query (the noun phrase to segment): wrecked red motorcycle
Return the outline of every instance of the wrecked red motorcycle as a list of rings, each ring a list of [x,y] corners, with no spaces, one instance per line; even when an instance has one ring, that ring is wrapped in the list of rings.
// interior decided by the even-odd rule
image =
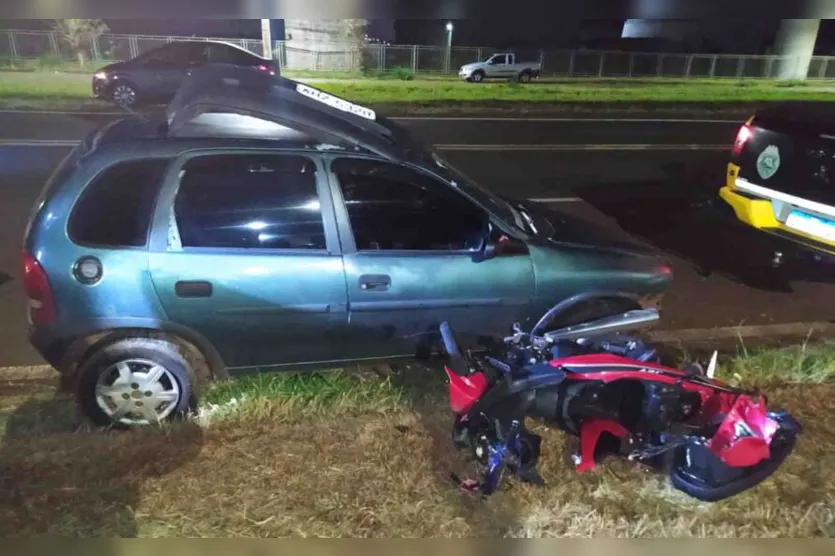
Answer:
[[[636,336],[623,334],[656,322],[659,313],[653,309],[641,309],[543,333],[566,310],[584,299],[581,294],[554,307],[526,334],[515,324],[514,334],[481,353],[463,352],[448,322],[441,325],[441,336],[448,359],[446,367],[449,383],[450,404],[454,413],[453,442],[470,453],[478,468],[478,478],[460,482],[462,487],[489,496],[509,477],[535,484],[545,484],[537,469],[542,438],[524,427],[528,417],[579,438],[579,453],[572,456],[578,472],[590,471],[606,455],[618,456],[669,474],[673,487],[706,503],[725,499],[755,486],[773,474],[793,450],[802,425],[785,411],[768,411],[765,398],[757,392],[736,388],[713,378],[715,357],[706,370],[696,364],[680,370],[663,365],[655,347]]]

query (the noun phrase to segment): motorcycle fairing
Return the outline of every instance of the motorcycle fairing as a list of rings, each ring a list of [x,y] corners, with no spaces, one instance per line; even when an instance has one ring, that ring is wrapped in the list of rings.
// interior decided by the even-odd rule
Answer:
[[[713,501],[728,497],[753,486],[773,473],[792,449],[797,430],[790,421],[780,421],[765,410],[765,400],[752,398],[753,393],[731,387],[718,381],[655,363],[645,362],[610,354],[574,356],[536,364],[522,369],[515,368],[492,385],[484,372],[473,372],[464,379],[449,368],[451,405],[457,416],[455,434],[459,446],[466,445],[477,430],[476,423],[493,420],[498,426],[512,429],[508,437],[494,436],[495,447],[487,461],[487,473],[483,492],[489,495],[498,485],[508,468],[501,458],[524,438],[537,446],[536,450],[529,450],[527,459],[516,456],[516,465],[511,467],[518,477],[541,484],[541,479],[535,470],[541,438],[526,431],[522,425],[526,416],[538,409],[542,418],[538,392],[580,390],[586,386],[607,385],[622,381],[640,382],[647,389],[675,388],[699,398],[698,411],[686,420],[695,430],[717,429],[708,439],[698,434],[661,436],[661,446],[657,453],[672,450],[677,461],[671,473],[674,486],[700,500]],[[624,442],[647,442],[642,432],[629,429],[617,420],[591,417],[575,424],[563,421],[562,428],[579,433],[581,445],[577,470],[581,472],[594,470],[597,446],[603,434],[607,433]],[[787,441],[772,443],[776,436]]]

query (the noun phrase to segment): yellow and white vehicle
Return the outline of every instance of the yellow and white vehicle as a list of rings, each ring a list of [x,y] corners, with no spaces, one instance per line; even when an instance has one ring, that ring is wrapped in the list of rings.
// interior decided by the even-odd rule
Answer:
[[[779,263],[784,255],[809,255],[818,260],[835,258],[835,131],[829,118],[817,111],[781,107],[758,112],[739,129],[727,168],[726,181],[718,195],[730,206],[739,222],[776,238],[775,263]]]

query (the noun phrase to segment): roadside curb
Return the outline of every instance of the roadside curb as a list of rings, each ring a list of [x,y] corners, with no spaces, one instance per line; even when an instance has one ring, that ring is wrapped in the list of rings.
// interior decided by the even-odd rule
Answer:
[[[482,101],[440,101],[432,104],[398,103],[367,103],[368,107],[389,118],[471,118],[542,119],[564,118],[579,119],[590,118],[633,119],[637,118],[670,119],[682,118],[739,120],[747,118],[754,111],[772,103],[733,103],[718,105],[694,105],[686,103],[648,102],[631,104],[627,102],[584,103],[570,102]],[[32,104],[14,99],[0,99],[0,112],[72,114],[91,116],[127,116],[130,112],[118,110],[115,106],[71,102],[43,103]],[[148,110],[162,110],[163,105]]]
[[[771,339],[793,337],[798,338],[810,336],[814,334],[823,335],[835,335],[835,324],[828,322],[800,322],[780,324],[719,327],[703,329],[662,330],[650,332],[649,336],[654,341],[660,343],[695,342],[746,339]]]
[[[835,336],[835,323],[823,322],[801,322],[781,324],[719,327],[704,329],[662,330],[650,332],[649,336],[652,341],[662,344],[746,339],[806,338],[814,334]],[[52,377],[55,372],[50,365],[30,365],[28,366],[10,366],[0,367],[0,381],[28,379],[43,377]]]

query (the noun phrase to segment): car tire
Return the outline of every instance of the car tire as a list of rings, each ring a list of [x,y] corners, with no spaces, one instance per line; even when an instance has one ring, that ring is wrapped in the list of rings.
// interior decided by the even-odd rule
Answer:
[[[112,103],[118,106],[128,108],[136,106],[139,102],[139,94],[136,86],[132,83],[125,81],[115,83],[111,88],[109,97]]]
[[[517,80],[522,83],[527,83],[531,81],[532,77],[531,73],[527,71],[523,71],[523,72],[519,74]]]
[[[471,81],[477,83],[482,83],[485,77],[484,71],[474,71],[470,78]]]
[[[145,338],[126,338],[106,345],[97,350],[83,362],[79,370],[76,386],[76,402],[82,418],[95,427],[127,429],[176,420],[183,417],[196,408],[196,398],[194,392],[194,374],[178,345],[168,340]]]

